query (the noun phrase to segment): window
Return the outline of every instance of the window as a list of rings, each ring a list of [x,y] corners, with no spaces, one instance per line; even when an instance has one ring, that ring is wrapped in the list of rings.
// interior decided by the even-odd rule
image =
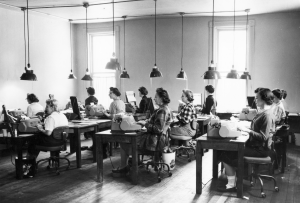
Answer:
[[[254,29],[254,21],[250,20],[247,29],[246,26],[246,21],[236,21],[235,32],[233,26],[233,22],[215,22],[214,33],[214,39],[210,38],[210,48],[213,39],[214,41],[214,62],[222,78],[214,83],[216,88],[215,97],[217,101],[217,112],[223,113],[227,112],[236,113],[241,111],[247,104],[247,81],[238,79],[227,79],[226,76],[231,71],[233,63],[240,76],[245,71],[246,66],[251,75],[251,59],[253,47]],[[209,25],[210,29],[210,36],[212,36],[212,25],[211,21]],[[210,58],[211,54],[212,50],[210,50]]]
[[[89,57],[91,69],[91,72],[93,79],[92,85],[95,89],[95,95],[98,99],[100,104],[102,104],[107,109],[112,101],[109,97],[108,92],[109,94],[109,87],[117,87],[116,80],[116,70],[109,70],[105,69],[106,64],[110,59],[112,55],[113,49],[113,35],[112,31],[107,31],[102,31],[92,32],[89,36],[90,46],[89,48],[91,53]],[[115,39],[119,38],[118,37],[118,31],[115,35]]]

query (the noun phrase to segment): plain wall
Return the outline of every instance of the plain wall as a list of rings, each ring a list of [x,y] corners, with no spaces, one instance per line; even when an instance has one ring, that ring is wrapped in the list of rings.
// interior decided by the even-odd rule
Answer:
[[[24,21],[23,12],[13,9],[8,9],[0,8],[0,103],[6,105],[8,109],[20,108],[26,111],[28,104],[25,99],[28,93],[35,93],[39,99],[41,104],[45,107],[45,102],[49,94],[54,94],[55,98],[59,100],[59,107],[65,107],[70,95],[75,95],[75,81],[67,79],[70,71],[71,66],[69,24],[67,21],[34,13],[29,12],[30,40],[30,65],[37,77],[38,81],[21,81],[20,78],[25,71],[25,56],[23,31],[24,27],[23,22]]]
[[[252,77],[250,88],[254,96],[254,90],[258,87],[279,88],[287,90],[288,94],[287,101],[290,112],[300,112],[300,106],[297,104],[300,99],[299,89],[300,85],[300,41],[300,31],[299,27],[300,21],[300,12],[292,12],[290,13],[277,13],[257,15],[250,16],[249,20],[255,20],[253,65],[250,69],[250,73]],[[134,90],[138,96],[138,87],[145,86],[149,91],[149,96],[154,97],[156,87],[162,87],[169,91],[171,99],[170,107],[176,110],[181,95],[182,89],[186,89],[185,81],[175,79],[180,69],[181,45],[181,18],[157,18],[157,63],[158,67],[163,74],[163,78],[152,79],[152,87],[149,76],[154,64],[154,19],[126,20],[126,68],[130,76],[130,80],[124,80],[122,90]],[[199,93],[204,93],[204,82],[202,76],[207,69],[209,64],[209,30],[208,25],[212,18],[208,17],[184,17],[184,51],[183,66],[188,76],[188,87],[193,91]],[[76,24],[76,51],[77,63],[76,70],[82,78],[85,69],[80,66],[81,60],[85,59],[85,49],[79,48],[84,42],[84,24]],[[123,22],[115,22],[116,26],[120,26],[120,54],[119,61],[123,66]],[[78,90],[77,94],[84,99],[86,94],[83,81],[77,81]],[[89,24],[89,28],[98,28],[111,26],[111,23],[97,23],[93,24]],[[232,17],[216,17],[216,21],[221,21],[232,20]],[[240,16],[236,20],[245,20],[245,16]],[[137,98],[139,103],[140,98]]]

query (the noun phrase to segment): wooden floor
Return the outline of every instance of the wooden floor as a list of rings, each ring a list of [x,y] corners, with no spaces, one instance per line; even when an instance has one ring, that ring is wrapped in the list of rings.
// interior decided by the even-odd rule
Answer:
[[[67,156],[71,161],[71,168],[67,171],[62,170],[61,174],[57,176],[54,171],[49,171],[46,169],[47,163],[41,164],[38,172],[35,177],[21,180],[16,180],[14,166],[11,162],[11,157],[9,151],[3,151],[0,160],[0,203],[13,202],[19,203],[26,202],[52,202],[97,202],[110,203],[114,202],[131,203],[149,202],[153,203],[164,202],[180,203],[189,202],[261,202],[295,203],[300,201],[300,148],[293,145],[288,145],[288,166],[284,175],[275,171],[275,176],[280,189],[279,193],[274,192],[272,181],[264,181],[265,185],[265,192],[267,197],[264,199],[260,197],[260,188],[258,183],[251,189],[248,181],[244,180],[244,199],[237,199],[235,193],[222,193],[215,191],[218,185],[226,184],[226,177],[221,173],[218,180],[210,180],[212,176],[212,155],[211,150],[204,155],[203,164],[204,175],[203,179],[204,185],[204,190],[202,195],[195,194],[195,160],[188,162],[185,158],[181,157],[176,159],[176,167],[173,171],[173,177],[168,177],[165,173],[161,182],[157,184],[156,174],[152,171],[149,175],[143,168],[140,172],[140,180],[139,184],[135,186],[131,184],[129,177],[117,178],[112,177],[111,172],[112,167],[109,159],[105,159],[104,166],[105,171],[104,178],[104,183],[99,185],[96,181],[96,163],[92,163],[92,153],[89,151],[82,151],[83,166],[80,170],[76,168],[75,154]],[[119,150],[115,150],[112,162],[116,166],[120,163]],[[48,157],[48,153],[41,153],[37,159]],[[85,140],[82,145],[91,145],[91,140]],[[68,155],[64,151],[61,156]],[[61,163],[63,169],[64,163]]]

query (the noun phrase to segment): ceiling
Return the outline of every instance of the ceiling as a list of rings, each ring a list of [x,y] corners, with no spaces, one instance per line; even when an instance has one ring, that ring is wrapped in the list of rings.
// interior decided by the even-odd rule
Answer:
[[[71,5],[78,5],[79,7],[50,8],[36,9],[29,10],[32,12],[37,12],[58,17],[62,19],[71,19],[78,23],[82,23],[85,18],[85,9],[81,5],[85,2],[89,3],[90,5],[103,3],[103,5],[92,6],[88,7],[88,19],[92,20],[88,22],[100,22],[111,21],[112,13],[112,0],[29,0],[29,8],[34,7],[47,7]],[[300,0],[235,0],[236,11],[236,15],[245,15],[244,9],[250,9],[249,15],[267,13],[279,12],[300,11]],[[168,14],[173,14],[171,16],[179,12],[194,13],[190,15],[203,16],[211,16],[212,6],[212,0],[157,0],[157,15]],[[120,20],[122,15],[135,16],[139,18],[144,18],[148,15],[154,15],[154,0],[137,0],[130,2],[132,0],[115,0],[115,14],[116,20]],[[215,0],[215,9],[217,16],[232,16],[234,8],[234,0]],[[0,7],[13,9],[19,7],[26,7],[26,0],[0,0]]]

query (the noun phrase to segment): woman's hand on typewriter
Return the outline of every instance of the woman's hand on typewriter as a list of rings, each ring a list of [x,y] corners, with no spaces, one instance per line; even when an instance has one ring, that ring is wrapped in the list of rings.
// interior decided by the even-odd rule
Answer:
[[[43,126],[39,124],[36,126],[40,132],[41,131],[43,130]]]

